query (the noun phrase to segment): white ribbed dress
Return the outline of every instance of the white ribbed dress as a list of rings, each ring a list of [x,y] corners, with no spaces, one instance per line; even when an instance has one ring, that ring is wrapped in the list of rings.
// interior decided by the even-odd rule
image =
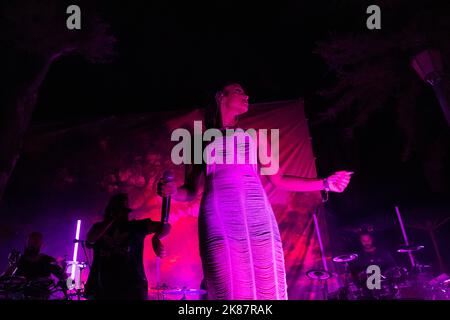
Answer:
[[[254,139],[247,133],[239,129],[232,134],[216,140],[209,144],[205,150],[207,162],[206,167],[206,181],[199,216],[199,238],[200,252],[209,300],[240,300],[265,299],[272,300],[287,299],[287,291],[283,250],[278,225],[257,171],[257,146]]]

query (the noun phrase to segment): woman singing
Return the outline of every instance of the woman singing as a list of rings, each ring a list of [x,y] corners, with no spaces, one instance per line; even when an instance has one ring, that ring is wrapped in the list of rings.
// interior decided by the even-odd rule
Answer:
[[[227,153],[233,152],[233,159],[256,159],[258,146],[255,140],[243,130],[234,130],[233,134],[211,141],[213,152],[207,152],[204,165],[194,165],[186,167],[185,184],[178,188],[174,183],[161,180],[158,186],[158,195],[163,196],[172,196],[175,200],[188,201],[193,199],[204,184],[203,193],[199,215],[199,246],[208,298],[212,300],[269,300],[287,299],[287,289],[283,250],[278,225],[267,196],[259,177],[257,165],[250,161],[230,163],[226,161],[213,161],[219,157],[226,157]],[[229,84],[217,93],[215,110],[206,116],[205,123],[208,128],[216,128],[224,132],[230,128],[237,128],[237,117],[248,111],[248,98],[240,84]],[[325,189],[335,192],[343,192],[349,183],[351,172],[340,171],[325,179],[308,179],[278,175],[267,176],[276,187],[295,192],[316,191]],[[243,145],[235,141],[247,141]]]

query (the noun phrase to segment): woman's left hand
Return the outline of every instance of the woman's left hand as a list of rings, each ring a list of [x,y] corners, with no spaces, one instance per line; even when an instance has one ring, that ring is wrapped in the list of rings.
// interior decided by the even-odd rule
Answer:
[[[334,173],[334,174],[327,178],[329,189],[330,191],[340,193],[344,191],[348,185],[350,181],[352,172],[346,171],[339,171]]]

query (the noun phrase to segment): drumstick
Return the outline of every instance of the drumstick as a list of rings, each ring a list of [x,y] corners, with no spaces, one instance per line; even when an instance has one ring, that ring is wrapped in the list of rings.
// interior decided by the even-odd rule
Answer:
[[[322,261],[323,265],[325,271],[328,271],[327,262],[326,264],[326,259],[324,251],[322,239],[319,227],[317,217],[315,212],[313,215],[315,225],[316,233],[318,238],[321,254]]]
[[[405,243],[406,246],[409,246],[409,243],[405,228],[403,222],[400,212],[397,206],[395,206],[396,213],[397,215],[402,233]],[[412,267],[415,267],[415,263],[414,258],[411,252],[408,252],[408,253]]]

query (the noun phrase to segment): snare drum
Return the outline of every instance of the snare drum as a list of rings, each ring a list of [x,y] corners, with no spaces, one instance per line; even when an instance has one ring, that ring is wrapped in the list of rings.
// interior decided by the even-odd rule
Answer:
[[[50,277],[43,277],[41,278],[37,278],[32,280],[28,282],[23,291],[26,299],[29,300],[49,300],[50,296],[55,288],[55,284],[54,280]]]
[[[10,276],[6,277],[2,277],[0,280],[0,300],[24,300],[25,298],[23,292],[23,288],[26,286],[27,282],[26,278],[18,276]]]

